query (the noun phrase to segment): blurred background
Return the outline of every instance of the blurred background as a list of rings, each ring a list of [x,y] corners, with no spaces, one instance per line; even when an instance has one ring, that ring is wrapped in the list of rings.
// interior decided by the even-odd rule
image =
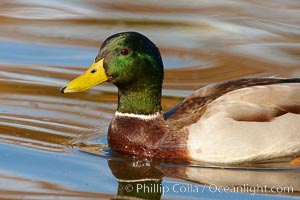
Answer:
[[[296,0],[275,1],[242,0],[238,1],[230,0],[174,0],[170,1],[82,0],[1,0],[0,6],[0,197],[15,199],[19,198],[38,199],[44,198],[46,194],[50,198],[113,198],[116,193],[118,183],[108,167],[106,154],[96,157],[79,152],[73,147],[83,143],[87,146],[96,144],[97,148],[105,147],[107,127],[116,107],[116,88],[106,83],[82,94],[60,95],[59,88],[84,71],[92,62],[97,53],[102,41],[114,33],[125,31],[137,31],[149,37],[160,49],[165,67],[165,77],[162,103],[164,110],[171,109],[184,97],[194,90],[211,83],[243,77],[263,77],[267,76],[292,77],[300,77],[300,2]],[[182,181],[166,178],[163,183]],[[206,198],[218,198],[221,196],[211,196],[208,192]],[[183,198],[175,193],[171,198]]]

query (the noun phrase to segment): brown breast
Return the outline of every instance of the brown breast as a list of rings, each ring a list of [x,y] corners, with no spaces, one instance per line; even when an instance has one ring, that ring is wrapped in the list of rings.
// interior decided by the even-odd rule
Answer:
[[[188,134],[186,130],[175,130],[168,126],[165,120],[160,116],[154,119],[148,120],[130,117],[117,116],[113,118],[109,127],[108,138],[108,142],[110,147],[120,152],[137,156],[176,161],[184,162],[188,162],[187,148],[187,144]]]

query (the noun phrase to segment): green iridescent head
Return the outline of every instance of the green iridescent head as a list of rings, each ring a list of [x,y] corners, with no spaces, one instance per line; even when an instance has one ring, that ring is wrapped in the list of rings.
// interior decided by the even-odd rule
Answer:
[[[148,38],[141,34],[136,32],[123,32],[111,36],[104,41],[100,49],[99,53],[96,57],[94,62],[90,68],[82,75],[71,82],[61,89],[61,93],[78,92],[86,90],[100,83],[107,81],[116,85],[119,90],[118,94],[119,99],[118,106],[118,111],[124,113],[147,114],[152,114],[161,111],[160,101],[163,76],[163,65],[160,53],[158,49]]]

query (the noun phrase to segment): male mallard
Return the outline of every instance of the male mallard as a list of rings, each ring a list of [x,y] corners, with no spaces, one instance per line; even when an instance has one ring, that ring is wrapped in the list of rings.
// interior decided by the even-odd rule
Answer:
[[[121,152],[138,156],[181,161],[186,162],[205,162],[217,164],[231,164],[270,159],[276,157],[300,155],[300,79],[260,78],[245,78],[207,86],[196,91],[171,111],[161,114],[161,91],[164,74],[163,69],[163,64],[159,50],[148,38],[141,34],[134,32],[123,32],[111,36],[104,41],[92,65],[85,73],[61,88],[62,93],[80,92],[106,81],[112,83],[118,87],[118,106],[115,115],[110,124],[108,132],[108,143],[111,148]]]

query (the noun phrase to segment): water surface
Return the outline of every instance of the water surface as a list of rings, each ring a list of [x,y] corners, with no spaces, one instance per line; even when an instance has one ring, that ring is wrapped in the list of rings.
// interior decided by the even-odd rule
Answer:
[[[243,77],[263,77],[267,76],[300,77],[300,3],[296,0],[282,2],[276,1],[189,1],[143,1],[72,1],[3,0],[0,4],[0,168],[0,198],[7,199],[120,199],[126,196],[154,199],[282,199],[290,199],[299,198],[300,184],[300,173],[299,166],[291,166],[288,159],[239,168],[220,169],[213,166],[185,165],[152,162],[148,160],[137,160],[112,154],[107,150],[106,135],[109,122],[115,112],[117,99],[116,90],[112,85],[104,84],[84,93],[63,95],[58,92],[60,87],[84,71],[92,62],[102,41],[108,36],[117,32],[131,30],[141,32],[153,40],[161,50],[165,67],[165,77],[162,104],[164,111],[170,109],[193,91],[208,84]],[[156,190],[163,187],[164,191]]]

